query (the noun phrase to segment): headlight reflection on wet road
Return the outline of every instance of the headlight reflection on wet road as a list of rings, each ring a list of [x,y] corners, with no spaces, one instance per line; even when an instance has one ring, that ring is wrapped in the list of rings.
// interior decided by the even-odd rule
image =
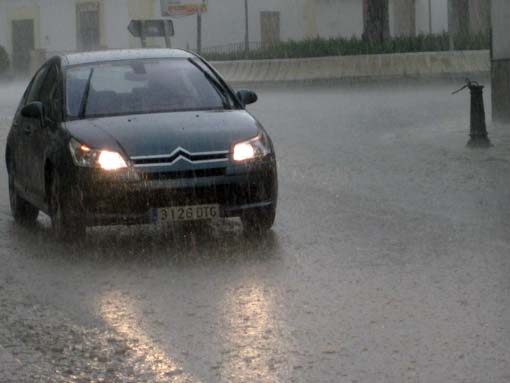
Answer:
[[[116,331],[125,338],[131,349],[129,355],[130,359],[130,363],[137,374],[146,375],[150,375],[149,381],[153,382],[192,383],[200,383],[200,380],[184,370],[179,364],[174,361],[153,341],[146,335],[140,327],[137,311],[130,299],[118,291],[113,291],[101,297],[99,304],[99,309],[101,317]]]
[[[221,374],[224,380],[235,382],[275,382],[286,381],[282,378],[287,375],[289,363],[286,344],[282,344],[282,336],[278,319],[275,314],[277,309],[274,303],[274,295],[270,288],[254,284],[246,286],[242,286],[229,291],[223,303],[225,310],[223,314],[226,326],[225,333],[225,350],[232,350],[222,365]]]

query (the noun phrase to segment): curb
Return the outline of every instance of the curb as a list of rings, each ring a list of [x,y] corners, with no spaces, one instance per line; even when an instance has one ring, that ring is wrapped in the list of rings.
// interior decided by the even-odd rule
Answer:
[[[475,74],[486,74],[490,72],[490,54],[488,50],[477,51],[429,52],[347,56],[338,56],[296,59],[254,60],[228,61],[211,62],[213,66],[225,77],[228,82],[237,83],[260,83],[314,81],[371,79],[380,78],[452,77],[458,77]]]
[[[7,382],[14,377],[17,370],[21,367],[21,363],[14,358],[11,353],[10,353],[0,344],[0,382]]]

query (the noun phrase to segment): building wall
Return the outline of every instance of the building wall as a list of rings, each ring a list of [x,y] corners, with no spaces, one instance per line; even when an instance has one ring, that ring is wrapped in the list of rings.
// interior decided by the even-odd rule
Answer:
[[[207,47],[224,45],[238,43],[244,40],[244,1],[228,0],[217,0],[213,2],[209,1],[208,11],[202,15],[202,47]],[[197,41],[197,19],[196,15],[177,18],[173,18],[174,23],[175,35],[172,39],[172,47],[183,48],[196,49]],[[256,33],[256,26],[253,21],[250,25],[250,40],[254,41],[257,40]],[[252,20],[256,10],[250,2],[250,14]],[[159,3],[157,6],[159,13]]]
[[[101,45],[107,48],[114,49],[125,48],[129,48],[129,35],[127,29],[129,22],[127,0],[102,0],[103,4],[103,10],[102,17],[105,21],[102,25],[102,36]],[[145,0],[141,2],[151,3],[149,1]]]
[[[128,0],[0,0],[0,44],[5,46],[8,51],[12,53],[11,34],[11,21],[20,18],[33,18],[35,22],[35,42],[36,48],[44,49],[50,52],[76,51],[77,47],[77,24],[76,7],[78,3],[95,2],[100,3],[100,46],[106,48],[125,48],[130,46],[130,37],[126,30],[129,20],[133,18],[151,18],[155,17],[154,6],[155,0],[130,0],[128,5]]]
[[[153,0],[142,1],[136,0],[127,0],[127,19],[122,21],[122,23],[126,23],[126,20],[141,19],[150,19],[156,16],[158,17],[159,8],[156,8],[156,2],[159,7],[159,1]],[[139,39],[134,37],[129,34],[127,37],[128,41],[128,46],[131,48],[135,48],[140,46],[141,44]],[[154,44],[154,41],[152,39],[148,39],[148,44]],[[121,28],[117,28],[118,31],[124,35],[124,33]],[[123,6],[124,10],[126,8],[125,4]],[[122,0],[119,1],[126,3]]]
[[[335,37],[340,37],[349,38],[353,36],[361,37],[363,30],[363,8],[362,1],[358,0],[316,0],[316,6],[317,10],[316,15],[317,35],[324,38]]]
[[[448,31],[448,0],[389,0],[389,12],[390,32],[391,36],[407,36],[415,34],[425,34],[432,33],[436,34]],[[430,5],[430,14],[429,11],[429,3]]]
[[[488,31],[490,27],[490,0],[469,0],[469,10],[470,26],[470,30],[475,33],[480,32]]]
[[[209,2],[208,12],[202,15],[202,47],[208,47],[219,46],[243,42],[245,30],[244,1],[240,0],[215,0]],[[305,0],[281,0],[277,1],[271,0],[249,0],[249,39],[256,42],[261,40],[260,11],[275,11],[280,12],[280,35],[282,41],[291,39],[298,40],[303,39],[306,34],[305,19]],[[173,19],[176,34],[172,40],[173,47],[196,49],[196,16],[187,16],[181,18]],[[159,3],[157,7],[159,14]]]
[[[304,38],[309,39],[314,38],[317,34],[317,13],[316,0],[305,0],[304,5]]]
[[[416,34],[416,0],[391,0],[389,3],[389,12],[390,34],[392,36],[412,36]]]
[[[431,9],[432,33],[440,33],[448,31],[448,0],[430,0]],[[429,0],[416,0],[416,34],[425,34],[430,33],[429,26]]]
[[[451,30],[455,33],[476,33],[487,32],[490,30],[491,20],[491,14],[490,9],[492,0],[448,0],[449,5],[448,9],[449,11],[448,16]]]
[[[76,4],[80,2],[95,1],[101,3],[101,48],[114,48],[139,47],[140,41],[130,36],[126,30],[129,20],[139,18],[161,18],[160,0],[153,0],[0,0],[0,43],[11,52],[10,22],[13,18],[29,15],[34,18],[36,33],[35,39],[36,47],[50,52],[75,51],[77,46],[76,17]],[[250,41],[261,41],[260,11],[280,11],[280,40],[297,40],[316,37],[344,37],[361,36],[363,32],[363,0],[248,0]],[[202,47],[211,47],[244,42],[244,0],[209,0],[209,8],[202,18]],[[429,0],[390,0],[390,30],[393,35],[408,34],[429,32],[429,15],[428,8]],[[195,49],[197,40],[196,31],[196,16],[173,18],[176,34],[172,39],[172,47]],[[430,0],[432,7],[432,32],[437,33],[447,30],[447,0]],[[414,3],[415,13],[415,24],[413,27],[408,11],[413,7],[401,8],[407,4]],[[163,46],[163,39],[149,39],[149,45]],[[473,2],[488,0],[469,0]]]
[[[12,51],[12,44],[11,25],[13,20],[28,19],[34,20],[34,44],[36,49],[40,49],[42,44],[41,37],[41,14],[40,16],[41,9],[37,2],[26,0],[27,1],[21,0],[17,1],[13,0],[0,2],[0,45],[4,46],[11,55]]]

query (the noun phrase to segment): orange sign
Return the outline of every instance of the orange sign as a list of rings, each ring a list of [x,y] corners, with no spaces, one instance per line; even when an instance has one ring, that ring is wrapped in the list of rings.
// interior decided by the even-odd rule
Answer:
[[[161,0],[162,10],[162,17],[183,16],[192,15],[198,13],[198,12],[203,13],[207,12],[208,7],[207,2],[200,0],[195,1],[191,0],[180,1],[178,0]]]

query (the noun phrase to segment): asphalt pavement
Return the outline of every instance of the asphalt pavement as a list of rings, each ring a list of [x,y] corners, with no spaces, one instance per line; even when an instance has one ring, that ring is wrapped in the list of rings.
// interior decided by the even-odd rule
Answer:
[[[83,243],[60,244],[51,239],[48,218],[41,216],[35,229],[18,227],[10,216],[5,167],[0,172],[0,362],[0,382],[66,381],[151,382],[440,382],[510,382],[510,126],[489,125],[492,149],[468,149],[469,94],[450,95],[459,82],[444,80],[367,81],[352,83],[254,86],[260,101],[249,109],[265,126],[274,139],[279,165],[280,197],[276,224],[272,232],[260,239],[244,236],[237,220],[172,229],[147,226],[91,229]],[[23,87],[11,85],[0,88],[0,148],[3,153],[9,122]],[[490,88],[486,90],[486,107],[490,119]]]

